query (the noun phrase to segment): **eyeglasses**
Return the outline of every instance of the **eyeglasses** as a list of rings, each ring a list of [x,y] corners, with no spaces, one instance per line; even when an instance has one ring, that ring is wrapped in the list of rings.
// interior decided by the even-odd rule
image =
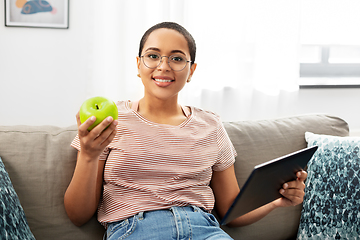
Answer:
[[[187,58],[182,54],[178,53],[170,56],[162,56],[158,53],[154,52],[149,52],[147,53],[146,53],[142,56],[141,57],[145,66],[151,69],[157,68],[161,63],[163,57],[167,57],[168,61],[167,62],[171,69],[175,71],[179,71],[183,70],[186,66],[188,62],[192,62],[185,59]]]

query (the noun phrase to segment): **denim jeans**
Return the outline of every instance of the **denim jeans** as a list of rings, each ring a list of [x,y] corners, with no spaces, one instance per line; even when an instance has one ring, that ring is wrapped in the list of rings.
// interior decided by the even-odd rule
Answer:
[[[176,240],[188,239],[197,240],[214,239],[218,240],[225,239],[233,239],[221,229],[218,222],[214,216],[195,206],[188,206],[186,207],[171,207],[170,209],[145,212],[141,212],[135,216],[117,222],[109,223],[104,238],[108,240],[133,239],[139,240],[143,239]]]

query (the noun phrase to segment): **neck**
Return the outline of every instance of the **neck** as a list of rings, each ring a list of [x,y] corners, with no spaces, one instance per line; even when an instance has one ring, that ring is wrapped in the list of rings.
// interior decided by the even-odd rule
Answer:
[[[157,99],[151,99],[151,101],[144,97],[139,101],[138,112],[143,116],[149,120],[157,123],[173,125],[178,125],[185,121],[187,117],[185,116],[181,106],[178,104],[177,99],[175,101],[167,100],[165,101]]]
[[[160,116],[171,116],[176,115],[183,112],[182,111],[181,106],[178,104],[177,99],[173,100],[168,99],[168,100],[155,99],[151,99],[151,100],[144,97],[139,102],[139,107],[138,109],[139,113],[145,113],[152,114]]]

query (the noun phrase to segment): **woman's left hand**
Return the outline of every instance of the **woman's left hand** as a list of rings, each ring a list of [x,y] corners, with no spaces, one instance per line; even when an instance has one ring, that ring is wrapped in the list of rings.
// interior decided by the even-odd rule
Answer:
[[[276,200],[272,203],[277,207],[282,207],[295,206],[302,203],[305,193],[305,181],[307,177],[307,172],[303,171],[300,171],[296,173],[297,179],[293,181],[283,184],[283,188],[280,191],[280,193],[283,197]]]

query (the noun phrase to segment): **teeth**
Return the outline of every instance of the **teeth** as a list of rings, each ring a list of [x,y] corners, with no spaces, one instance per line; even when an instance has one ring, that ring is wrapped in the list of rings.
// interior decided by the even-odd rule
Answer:
[[[173,80],[157,79],[154,79],[155,81],[160,82],[172,82]]]

